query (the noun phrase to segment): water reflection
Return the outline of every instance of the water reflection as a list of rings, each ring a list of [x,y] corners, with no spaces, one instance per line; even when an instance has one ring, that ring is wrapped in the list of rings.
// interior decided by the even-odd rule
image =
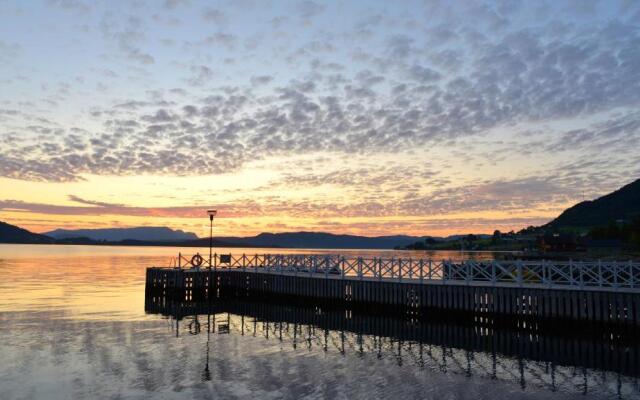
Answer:
[[[220,300],[213,303],[175,302],[168,298],[148,296],[144,307],[148,313],[165,315],[171,318],[175,336],[207,334],[203,377],[211,379],[209,368],[209,351],[212,335],[238,335],[274,341],[298,351],[337,353],[344,356],[362,357],[367,355],[379,360],[392,360],[400,367],[460,376],[494,380],[517,384],[522,391],[529,389],[588,395],[602,395],[619,398],[640,396],[639,365],[640,346],[635,338],[637,332],[604,326],[582,326],[578,332],[566,326],[531,324],[531,322],[498,320],[478,316],[453,320],[443,315],[425,318],[357,313],[350,309],[308,307],[230,300]]]
[[[425,320],[416,316],[376,316],[353,310],[303,308],[236,303],[209,305],[145,298],[145,267],[165,264],[177,250],[172,248],[121,248],[81,246],[0,246],[0,392],[0,399],[91,399],[95,398],[298,399],[302,398],[365,399],[512,399],[585,398],[584,391],[591,398],[640,398],[638,386],[638,350],[633,333],[615,330],[593,331],[568,325],[560,329],[476,321],[438,319]]]

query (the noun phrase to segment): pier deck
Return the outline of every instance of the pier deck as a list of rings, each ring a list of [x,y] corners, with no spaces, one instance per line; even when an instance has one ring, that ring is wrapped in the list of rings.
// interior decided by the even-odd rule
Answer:
[[[435,309],[539,318],[557,318],[640,325],[640,263],[602,262],[446,261],[306,255],[214,255],[211,260],[203,260],[199,267],[188,267],[190,259],[180,255],[174,268],[148,268],[146,284],[148,293],[191,300],[237,297],[276,297],[377,307],[399,307],[418,310]]]

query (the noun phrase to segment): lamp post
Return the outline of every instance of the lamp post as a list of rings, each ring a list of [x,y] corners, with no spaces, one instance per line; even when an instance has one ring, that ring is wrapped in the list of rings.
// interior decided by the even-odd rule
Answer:
[[[212,264],[212,244],[213,246],[212,237],[212,227],[214,216],[216,216],[217,212],[217,210],[207,210],[207,214],[209,215],[210,223],[210,236],[209,245],[210,249],[209,260],[209,269],[211,268]]]

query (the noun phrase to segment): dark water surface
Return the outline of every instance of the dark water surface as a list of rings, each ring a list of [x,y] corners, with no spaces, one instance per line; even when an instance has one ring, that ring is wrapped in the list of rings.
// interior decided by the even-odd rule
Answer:
[[[579,335],[581,340],[572,340],[572,332],[532,332],[528,327],[489,329],[480,323],[435,320],[416,322],[405,316],[382,318],[352,314],[347,310],[318,310],[299,306],[232,303],[215,305],[177,304],[158,299],[145,299],[144,282],[145,268],[152,265],[166,266],[178,250],[170,248],[63,246],[0,246],[0,399],[143,398],[213,398],[450,399],[531,399],[640,398],[640,383],[637,372],[638,343],[615,336]],[[240,249],[233,252],[262,253],[266,250]],[[391,252],[367,252],[376,256],[400,254]],[[457,257],[448,253],[437,253],[434,258]]]

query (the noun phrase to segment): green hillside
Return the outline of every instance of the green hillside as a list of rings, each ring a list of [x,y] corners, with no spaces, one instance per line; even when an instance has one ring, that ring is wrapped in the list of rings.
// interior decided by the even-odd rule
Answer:
[[[47,236],[33,233],[21,228],[0,221],[0,243],[23,243],[27,244],[46,243],[52,243],[53,239]]]
[[[640,179],[639,179],[611,193],[592,201],[581,202],[566,210],[558,217],[543,227],[550,229],[569,229],[573,228],[582,229],[586,229],[592,227],[606,225],[613,221],[620,221],[618,220],[630,221],[640,216]]]

